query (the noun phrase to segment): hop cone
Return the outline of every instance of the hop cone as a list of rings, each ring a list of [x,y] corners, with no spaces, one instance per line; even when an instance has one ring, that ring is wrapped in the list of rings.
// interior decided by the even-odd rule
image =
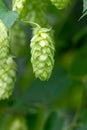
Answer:
[[[71,0],[51,0],[52,3],[59,9],[63,9],[67,7]]]
[[[30,44],[31,50],[31,62],[33,67],[33,71],[35,74],[36,78],[40,78],[38,79],[45,81],[43,80],[48,80],[50,78],[54,64],[54,52],[55,48],[54,50],[53,40],[52,40],[50,35],[49,32],[50,30],[46,28],[36,27],[35,29],[34,27],[33,38],[31,40],[31,46]]]
[[[15,80],[16,70],[16,65],[12,58],[12,56],[10,54],[9,45],[9,41],[7,33],[7,29],[6,28],[2,22],[1,20],[0,23],[0,99],[4,99],[9,97],[12,93],[13,88]]]
[[[15,55],[17,57],[21,57],[25,54],[26,50],[26,34],[24,30],[22,25],[18,23],[15,23],[12,27],[10,31],[10,42],[11,50],[14,56]]]
[[[34,22],[44,26],[45,25],[46,27],[47,22],[45,12],[45,7],[46,5],[44,4],[46,3],[41,0],[29,0],[31,1],[27,0],[20,0],[22,1],[18,0],[13,0],[13,10],[17,11],[18,13],[19,11],[19,19],[23,20],[28,21]]]
[[[24,5],[26,0],[13,0],[13,10],[17,11],[20,15],[23,9],[24,9]]]

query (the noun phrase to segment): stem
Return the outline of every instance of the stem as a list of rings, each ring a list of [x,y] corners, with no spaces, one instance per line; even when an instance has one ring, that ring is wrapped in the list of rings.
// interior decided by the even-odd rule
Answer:
[[[20,21],[26,23],[31,24],[31,25],[36,27],[36,26],[40,28],[40,25],[34,22],[30,21],[26,21],[22,20],[24,21]]]

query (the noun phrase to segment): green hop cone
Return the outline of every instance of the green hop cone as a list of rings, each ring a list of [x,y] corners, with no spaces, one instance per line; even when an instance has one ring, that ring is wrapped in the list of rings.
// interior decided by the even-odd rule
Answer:
[[[55,52],[53,41],[50,35],[50,29],[44,28],[42,28],[38,26],[39,27],[34,28],[32,40],[31,38],[31,46],[30,44],[31,50],[31,62],[33,67],[33,71],[35,74],[36,78],[38,78],[43,81],[46,80],[48,80],[50,78],[54,64],[54,50]]]
[[[0,99],[5,99],[9,97],[12,93],[14,84],[15,83],[16,71],[16,65],[14,61],[13,62],[13,58],[10,54],[9,43],[9,39],[7,34],[7,30],[5,26],[2,22],[1,20],[0,22]]]
[[[19,14],[19,19],[23,21],[24,20],[25,21],[29,21],[37,23],[44,26],[45,25],[46,27],[47,21],[46,19],[47,19],[45,14],[45,10],[46,2],[44,2],[40,0],[29,0],[31,1],[27,0],[13,0],[13,10],[18,12]]]
[[[23,9],[24,9],[24,5],[26,0],[13,0],[13,10],[18,12],[20,15]]]
[[[67,7],[71,0],[51,0],[52,4],[54,5],[59,9],[63,9]]]
[[[9,98],[10,95],[12,95],[12,92],[14,87],[14,83],[16,78],[15,79],[16,75],[16,65],[12,58],[13,57],[7,57],[9,58],[5,61],[7,62],[2,65],[4,66],[0,66],[0,99],[4,99]]]

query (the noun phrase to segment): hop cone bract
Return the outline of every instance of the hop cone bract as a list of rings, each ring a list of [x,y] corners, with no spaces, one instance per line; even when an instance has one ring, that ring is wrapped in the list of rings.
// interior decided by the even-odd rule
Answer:
[[[10,54],[9,45],[9,41],[7,33],[7,30],[5,26],[0,19],[0,99],[4,99],[9,97],[12,93],[14,85],[16,73],[16,65],[14,61],[13,62],[13,58]]]
[[[59,9],[63,9],[67,7],[71,0],[51,0],[52,4],[53,4]]]
[[[41,80],[48,80],[50,78],[54,64],[54,49],[55,51],[53,41],[51,37],[49,31],[50,33],[50,30],[46,28],[37,27],[35,28],[34,29],[33,34],[33,38],[31,40],[31,46],[30,44],[31,50],[31,60],[33,68],[33,72],[35,73],[36,78],[39,78]]]

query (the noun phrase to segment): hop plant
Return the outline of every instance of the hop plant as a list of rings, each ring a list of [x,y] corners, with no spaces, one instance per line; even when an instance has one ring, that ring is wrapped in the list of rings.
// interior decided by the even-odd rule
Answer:
[[[13,62],[13,58],[10,54],[9,44],[9,40],[6,27],[5,26],[0,19],[0,99],[5,99],[9,97],[12,93],[15,80],[16,72],[16,65],[14,61]]]
[[[71,0],[51,0],[52,4],[54,5],[59,9],[63,9],[67,7]]]
[[[38,1],[34,0],[30,0],[32,1],[26,0],[20,0],[22,1],[18,0],[13,0],[13,10],[17,11],[19,14],[19,19],[23,21],[24,20],[25,21],[29,21],[37,23],[44,26],[45,25],[47,25],[47,22],[45,12],[46,2],[40,1],[42,0],[36,0]]]
[[[26,34],[24,30],[22,25],[18,23],[15,23],[12,27],[10,31],[10,43],[11,51],[13,54],[14,55],[17,57],[21,57],[25,54],[26,50],[26,38],[27,40]]]
[[[35,29],[34,27],[33,36],[31,40],[31,46],[30,44],[31,50],[31,62],[33,67],[33,71],[35,74],[36,78],[40,78],[38,79],[45,81],[43,80],[48,80],[50,78],[54,64],[54,49],[55,51],[53,41],[50,34],[50,29],[44,28],[42,28],[38,26]]]

